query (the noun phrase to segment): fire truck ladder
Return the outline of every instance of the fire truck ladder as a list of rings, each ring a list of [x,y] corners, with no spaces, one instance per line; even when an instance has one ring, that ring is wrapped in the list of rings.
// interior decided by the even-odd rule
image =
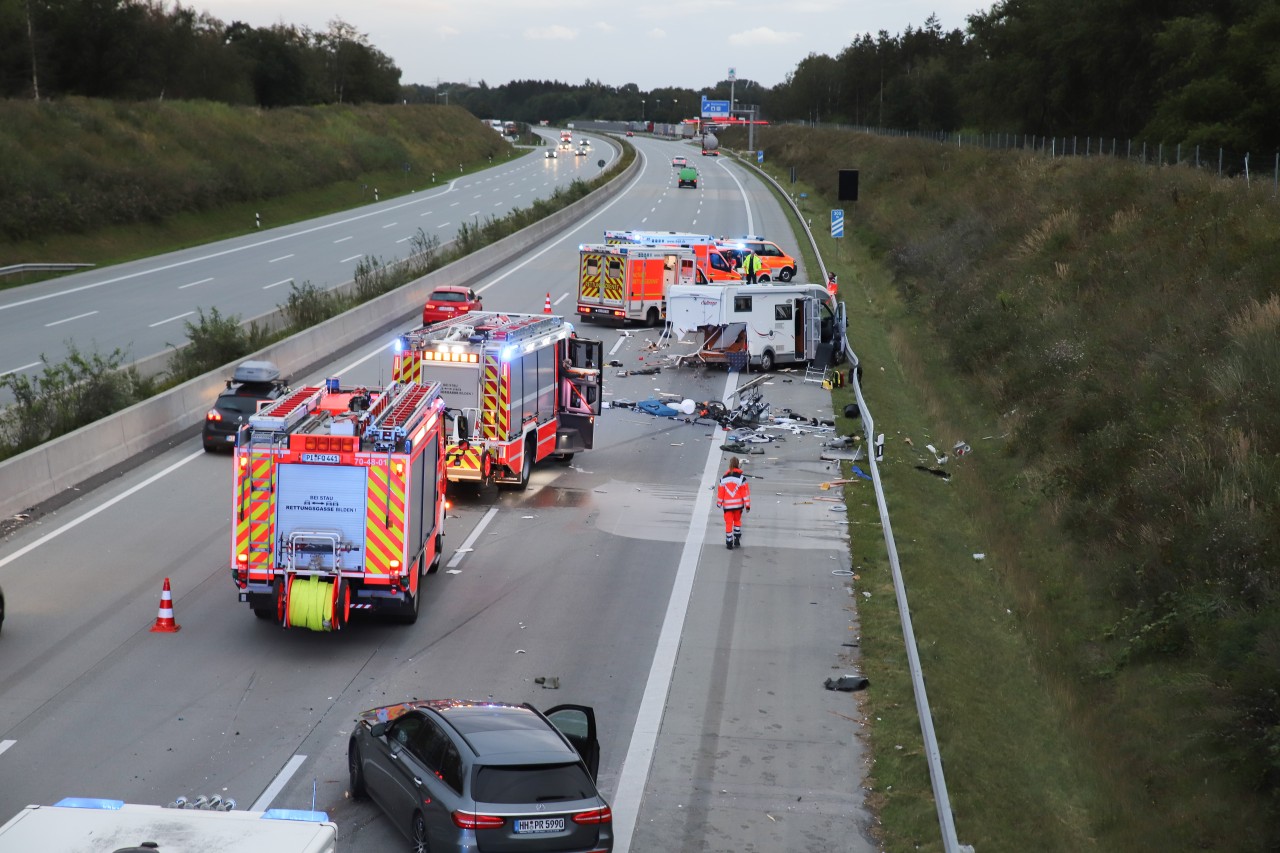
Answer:
[[[388,451],[405,438],[421,418],[425,409],[423,403],[435,394],[435,388],[411,383],[406,386],[377,416],[365,431],[364,438],[373,442],[376,451]]]
[[[284,433],[291,429],[316,409],[324,392],[324,387],[309,386],[298,389],[283,397],[251,416],[249,420],[251,429],[271,433]]]
[[[562,318],[558,316],[538,315],[525,315],[509,321],[501,328],[494,329],[489,336],[491,340],[512,343],[526,340],[566,328]]]

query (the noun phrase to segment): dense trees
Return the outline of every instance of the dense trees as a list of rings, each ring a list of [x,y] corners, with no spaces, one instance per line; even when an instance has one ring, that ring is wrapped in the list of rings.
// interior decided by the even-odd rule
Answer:
[[[233,103],[278,106],[330,103],[393,102],[399,96],[400,70],[348,23],[336,18],[323,33],[281,24],[257,29],[240,22],[227,23],[177,4],[171,10],[155,0],[0,0],[0,97],[30,98],[75,95],[136,100],[157,98],[204,99]]]

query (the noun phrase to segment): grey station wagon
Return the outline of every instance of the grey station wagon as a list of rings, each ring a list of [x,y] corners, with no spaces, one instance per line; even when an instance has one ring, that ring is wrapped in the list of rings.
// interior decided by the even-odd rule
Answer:
[[[454,851],[605,853],[612,850],[612,811],[594,784],[600,753],[593,708],[566,704],[541,713],[531,705],[455,700],[416,700],[369,710],[359,716],[349,742],[348,761],[352,796],[372,798],[411,842],[416,853]]]

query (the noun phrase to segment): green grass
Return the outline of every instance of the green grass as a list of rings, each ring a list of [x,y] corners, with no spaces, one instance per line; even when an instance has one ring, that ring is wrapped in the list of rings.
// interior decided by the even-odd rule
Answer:
[[[1105,160],[1052,161],[1004,152],[955,151],[931,144],[784,128],[762,134],[775,178],[797,167],[820,244],[849,308],[851,340],[864,365],[864,390],[887,447],[881,467],[960,840],[980,850],[1258,850],[1276,845],[1275,779],[1260,734],[1274,714],[1276,606],[1267,581],[1249,587],[1250,565],[1267,565],[1276,539],[1277,374],[1280,303],[1267,297],[1276,279],[1277,206],[1256,190],[1179,170],[1153,170]],[[887,562],[869,483],[847,486],[864,670],[873,684],[864,699],[874,757],[870,783],[887,850],[942,850]],[[947,464],[949,483],[914,468],[937,466],[923,445],[947,451],[960,439],[974,451]],[[862,201],[835,202],[836,171],[853,166],[862,169]],[[849,237],[833,242],[825,227],[827,210],[844,207]],[[837,413],[853,394],[833,391]]]

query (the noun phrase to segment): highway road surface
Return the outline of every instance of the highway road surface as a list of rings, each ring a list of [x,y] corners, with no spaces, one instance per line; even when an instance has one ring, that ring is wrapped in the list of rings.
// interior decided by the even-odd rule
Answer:
[[[818,458],[822,438],[791,434],[748,459],[754,498],[741,550],[726,551],[711,488],[724,465],[719,428],[610,408],[600,417],[594,449],[565,464],[538,466],[526,493],[452,488],[444,566],[427,580],[421,617],[413,627],[359,620],[338,635],[286,631],[258,619],[238,600],[229,573],[231,498],[228,456],[203,453],[196,432],[119,477],[15,531],[0,547],[0,582],[9,600],[0,657],[0,821],[29,805],[80,794],[154,804],[205,792],[234,797],[243,807],[318,807],[338,822],[344,851],[408,850],[408,843],[375,806],[347,798],[346,741],[356,711],[410,697],[452,697],[592,705],[602,728],[601,789],[615,807],[616,851],[875,851],[863,790],[866,760],[858,695],[823,690],[823,680],[853,665],[859,627],[845,572],[850,569],[846,516],[815,497],[835,472]],[[726,158],[704,161],[698,189],[676,189],[669,158],[697,151],[687,144],[636,138],[645,165],[628,189],[604,209],[479,284],[488,308],[539,313],[548,293],[560,314],[571,315],[577,244],[599,240],[604,229],[649,229],[764,234],[796,249],[780,207],[754,178]],[[656,375],[606,376],[606,401],[642,400],[660,390],[699,400],[726,398],[739,374],[669,368]],[[583,324],[578,332],[603,339],[607,357],[633,369],[655,364],[654,331]],[[778,372],[763,387],[773,408],[830,415],[830,397],[800,372]],[[332,375],[370,384],[390,375],[390,346],[377,344],[342,353],[306,382]],[[165,577],[172,578],[178,634],[150,634]],[[555,691],[537,686],[539,675],[559,678]]]

